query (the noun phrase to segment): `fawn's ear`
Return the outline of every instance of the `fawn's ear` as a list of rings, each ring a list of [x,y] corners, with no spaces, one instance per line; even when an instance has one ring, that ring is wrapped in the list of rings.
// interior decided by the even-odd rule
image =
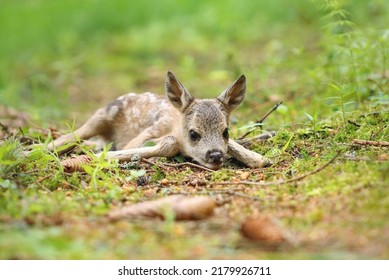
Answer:
[[[244,75],[242,75],[234,82],[222,93],[217,97],[218,100],[224,104],[227,108],[228,112],[230,112],[240,105],[242,102],[245,96],[246,88],[246,79]]]
[[[178,110],[183,111],[194,99],[186,89],[176,78],[172,72],[168,71],[167,73],[166,84],[166,94],[168,98],[172,105],[178,109]]]

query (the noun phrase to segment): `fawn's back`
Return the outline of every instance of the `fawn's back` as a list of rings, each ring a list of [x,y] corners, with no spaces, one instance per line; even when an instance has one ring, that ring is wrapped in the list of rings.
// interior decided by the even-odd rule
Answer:
[[[177,116],[178,112],[169,102],[166,97],[149,92],[141,94],[129,93],[118,98],[109,104],[105,108],[99,109],[106,111],[102,114],[107,114],[111,121],[106,125],[110,130],[106,138],[107,141],[115,143],[114,144],[115,149],[122,149],[132,140],[148,128],[153,127],[156,137],[160,135],[170,133],[173,126],[173,121]],[[154,127],[157,122],[160,127]]]

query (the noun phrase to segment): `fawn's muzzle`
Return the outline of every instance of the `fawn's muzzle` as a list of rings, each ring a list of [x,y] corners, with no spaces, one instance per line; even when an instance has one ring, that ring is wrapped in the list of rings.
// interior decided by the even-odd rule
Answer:
[[[222,152],[219,150],[209,150],[206,154],[206,158],[207,162],[216,163],[220,163],[224,161],[224,157]]]

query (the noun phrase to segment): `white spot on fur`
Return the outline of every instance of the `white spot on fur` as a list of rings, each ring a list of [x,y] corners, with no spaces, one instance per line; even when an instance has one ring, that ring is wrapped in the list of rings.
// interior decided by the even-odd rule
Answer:
[[[111,107],[110,108],[108,114],[111,119],[112,119],[116,116],[119,111],[119,107],[117,106],[113,106]]]
[[[140,112],[139,108],[134,107],[133,109],[132,107],[132,114],[135,116],[133,117],[139,118],[141,114],[141,110]]]

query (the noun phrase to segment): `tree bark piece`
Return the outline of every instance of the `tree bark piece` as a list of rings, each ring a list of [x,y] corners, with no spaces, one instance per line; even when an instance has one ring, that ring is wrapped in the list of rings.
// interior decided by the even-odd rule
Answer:
[[[360,145],[364,145],[369,146],[367,145],[374,146],[384,146],[388,147],[389,146],[389,142],[385,141],[375,141],[365,140],[355,139],[351,142],[354,144]]]
[[[169,212],[173,213],[175,220],[197,220],[204,219],[212,215],[216,204],[214,200],[209,197],[203,196],[198,196],[190,197],[183,195],[174,195],[155,200],[143,202],[113,210],[107,214],[110,221],[117,221],[123,219],[130,219],[140,217],[144,217],[165,219]]]

